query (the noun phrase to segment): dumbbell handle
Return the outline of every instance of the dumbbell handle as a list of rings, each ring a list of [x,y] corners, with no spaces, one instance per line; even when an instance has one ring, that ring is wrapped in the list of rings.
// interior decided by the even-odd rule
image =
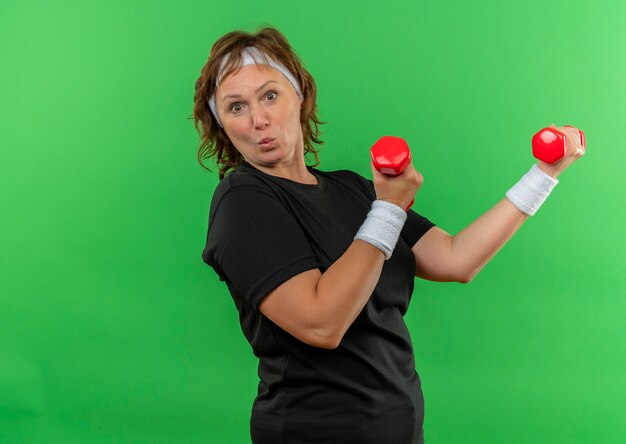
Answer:
[[[579,132],[581,144],[584,150],[586,147],[586,140],[585,135],[583,131],[579,129],[577,129]],[[572,127],[574,126],[568,125],[563,125],[566,127]]]

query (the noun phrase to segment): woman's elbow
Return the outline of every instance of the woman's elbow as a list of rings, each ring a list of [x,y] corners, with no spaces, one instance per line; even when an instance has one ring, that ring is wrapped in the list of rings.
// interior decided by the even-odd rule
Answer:
[[[478,273],[478,271],[474,271],[476,272],[468,272],[460,274],[456,281],[463,284],[467,284],[471,282]]]
[[[326,339],[328,340],[320,341],[322,340],[312,341],[308,342],[308,345],[318,348],[326,349],[328,350],[332,350],[336,349],[339,345],[341,341],[337,340]]]
[[[322,331],[312,331],[306,341],[307,344],[314,347],[326,349],[331,350],[337,348],[341,342],[342,337],[343,336],[335,333],[326,332]]]
[[[473,278],[474,277],[465,277],[463,278],[459,279],[456,281],[463,284],[467,284],[471,282]]]
[[[329,340],[321,344],[319,347],[322,348],[329,350],[332,350],[337,349],[341,342],[340,340],[333,339],[335,340]]]

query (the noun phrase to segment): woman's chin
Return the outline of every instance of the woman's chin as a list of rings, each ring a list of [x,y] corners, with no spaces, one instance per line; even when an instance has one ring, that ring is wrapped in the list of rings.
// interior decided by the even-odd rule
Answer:
[[[266,160],[274,160],[272,161],[282,160],[284,154],[280,147],[274,146],[266,148],[261,148],[259,154]]]

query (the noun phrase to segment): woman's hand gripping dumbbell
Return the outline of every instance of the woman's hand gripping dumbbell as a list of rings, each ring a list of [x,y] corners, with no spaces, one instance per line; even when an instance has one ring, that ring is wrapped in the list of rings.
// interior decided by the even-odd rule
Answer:
[[[583,131],[569,125],[562,127],[556,127],[553,123],[550,126],[541,130],[534,135],[532,139],[532,148],[534,157],[540,161],[538,165],[544,172],[555,178],[572,163],[586,152],[586,139]]]
[[[413,166],[411,162],[411,155],[408,145],[403,138],[391,136],[383,136],[371,147],[371,165],[377,199],[388,201],[408,210],[414,204],[414,196],[423,183],[423,177]]]

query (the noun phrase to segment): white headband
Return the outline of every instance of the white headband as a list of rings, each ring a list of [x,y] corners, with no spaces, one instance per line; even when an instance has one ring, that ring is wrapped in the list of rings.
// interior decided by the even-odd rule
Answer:
[[[302,102],[303,96],[297,81],[295,79],[291,72],[282,64],[274,60],[270,57],[266,55],[268,61],[266,62],[261,52],[255,47],[245,47],[242,51],[242,59],[240,67],[253,64],[264,64],[273,67],[282,73],[292,85],[295,89]],[[216,108],[215,99],[215,95],[214,93],[208,101],[211,110],[217,121],[219,126],[222,127]],[[215,92],[222,79],[224,66],[230,52],[222,57],[222,59],[215,87]]]

